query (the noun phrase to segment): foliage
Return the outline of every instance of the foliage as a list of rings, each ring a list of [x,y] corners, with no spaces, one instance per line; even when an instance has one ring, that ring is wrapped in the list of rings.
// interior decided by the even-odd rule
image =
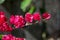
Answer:
[[[31,4],[32,0],[24,0],[21,4],[21,8],[24,12],[25,11],[27,7]]]
[[[0,4],[1,4],[6,0],[0,0]]]
[[[32,6],[31,7],[29,11],[31,14],[32,14],[35,8],[36,7]]]

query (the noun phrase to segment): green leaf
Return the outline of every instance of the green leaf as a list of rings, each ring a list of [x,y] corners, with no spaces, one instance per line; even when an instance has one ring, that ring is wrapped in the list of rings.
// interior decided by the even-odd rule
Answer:
[[[32,6],[31,7],[29,11],[31,14],[32,14],[35,8],[36,7]]]
[[[6,0],[0,0],[0,4],[1,4]]]
[[[21,8],[24,12],[28,6],[29,6],[32,1],[33,0],[24,0],[21,4]]]
[[[0,40],[2,38],[2,34],[0,34]]]

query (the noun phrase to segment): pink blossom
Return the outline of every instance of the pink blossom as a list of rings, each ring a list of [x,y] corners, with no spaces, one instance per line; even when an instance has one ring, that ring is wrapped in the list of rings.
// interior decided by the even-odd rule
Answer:
[[[4,35],[2,36],[2,40],[24,40],[24,38],[17,38],[13,36],[10,34],[6,35]]]
[[[8,35],[4,35],[2,36],[2,40],[11,40],[12,36],[10,34]]]
[[[2,32],[6,31],[10,31],[8,32],[12,31],[12,27],[11,27],[6,23],[2,23],[4,24],[0,25],[0,31],[4,31]]]
[[[20,28],[24,26],[25,23],[24,20],[23,16],[16,15],[15,17],[15,21],[14,22],[15,28],[19,28],[20,26]]]
[[[5,31],[9,31],[9,32],[13,30],[11,26],[7,23],[3,23],[3,27],[5,28]]]
[[[51,18],[51,14],[50,14],[47,12],[46,12],[42,14],[42,17],[47,20]]]
[[[33,15],[28,12],[25,14],[25,21],[28,22],[33,22]]]
[[[35,12],[33,15],[33,19],[37,21],[40,21],[41,20],[41,16],[40,16],[39,12]]]
[[[0,25],[5,22],[7,21],[6,16],[5,18],[4,12],[0,12]]]

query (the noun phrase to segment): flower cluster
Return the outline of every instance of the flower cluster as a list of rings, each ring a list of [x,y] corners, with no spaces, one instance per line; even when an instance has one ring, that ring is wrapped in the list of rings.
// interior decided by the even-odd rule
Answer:
[[[25,17],[24,17],[21,15],[11,15],[9,19],[10,24],[14,25],[16,29],[17,28],[21,28],[25,26],[27,22],[27,25],[29,23],[33,23],[33,21],[36,22],[36,21],[40,22],[41,18],[42,18],[47,20],[51,18],[51,14],[50,14],[46,12],[41,15],[40,14],[39,12],[34,12],[36,13],[30,14],[28,11],[25,15]],[[0,31],[6,32],[10,32],[14,29],[8,24],[7,20],[8,22],[6,15],[5,17],[5,13],[1,11],[0,12]],[[13,36],[10,34],[6,35],[4,35],[2,36],[2,40],[26,40],[23,38],[17,38]]]
[[[19,28],[24,27],[25,22],[23,16],[19,15],[12,15],[10,18],[10,23],[14,25],[16,27],[14,28]]]
[[[25,38],[17,38],[13,36],[10,34],[6,35],[4,35],[2,36],[2,40],[25,40]]]
[[[33,20],[38,21],[40,21],[41,17],[39,13],[38,12],[33,14],[30,14],[29,12],[25,14],[25,18],[21,15],[12,15],[10,18],[10,23],[14,25],[16,29],[17,28],[20,28],[25,26],[25,23],[33,23]]]
[[[30,14],[29,12],[25,14],[25,21],[31,23],[34,21],[36,21],[40,22],[41,18],[45,19],[46,20],[50,19],[51,18],[51,14],[47,13],[49,12],[44,12],[41,16],[39,12],[34,12],[36,13]]]
[[[37,12],[33,13],[35,14],[26,13],[25,16],[25,21],[31,23],[29,22],[33,22],[33,20],[38,21],[40,21],[41,17],[39,13]]]
[[[31,15],[28,11],[25,15],[25,17],[24,17],[21,15],[11,15],[9,20],[11,24],[15,26],[15,28],[20,28],[24,27],[26,23],[33,23],[33,21],[36,21],[40,22],[41,18],[42,18],[47,20],[51,18],[51,14],[50,14],[46,12],[41,15],[40,14],[39,12],[36,12],[32,14]],[[6,15],[5,17],[5,13],[1,11],[0,14],[0,30],[3,31],[9,31],[13,29],[8,25]]]
[[[9,26],[7,22],[7,18],[5,17],[4,12],[1,11],[0,14],[0,31],[12,31],[12,28]]]

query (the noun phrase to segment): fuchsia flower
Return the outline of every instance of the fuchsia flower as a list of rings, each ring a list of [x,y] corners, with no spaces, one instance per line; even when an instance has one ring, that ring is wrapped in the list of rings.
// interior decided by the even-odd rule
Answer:
[[[25,14],[25,21],[30,23],[33,22],[33,15],[28,12],[28,13]]]
[[[0,25],[7,21],[6,16],[5,18],[4,12],[1,11],[0,14]]]
[[[4,24],[0,25],[0,31],[4,31],[8,32],[12,31],[12,28],[6,23],[2,23]]]
[[[40,13],[39,12],[35,12],[33,15],[33,19],[37,21],[40,21],[41,19]]]
[[[50,14],[47,12],[46,12],[42,14],[42,17],[47,20],[51,18],[51,14]]]
[[[7,22],[7,20],[5,16],[5,13],[1,11],[0,12],[0,31],[11,31],[13,29],[10,27],[9,26],[6,22]]]
[[[2,40],[11,40],[13,38],[14,39],[12,35],[10,34],[6,35],[4,35],[2,36]]]
[[[5,30],[9,32],[13,30],[11,26],[9,25],[7,24],[9,23],[3,23],[3,28],[4,26]]]
[[[24,38],[17,38],[13,36],[10,34],[6,35],[4,35],[2,36],[2,40],[24,40]]]
[[[2,40],[10,40],[10,38],[6,35],[5,34],[2,38]]]
[[[2,36],[2,40],[15,40],[15,37],[14,37],[10,34],[6,35],[4,35]]]
[[[10,23],[15,25],[15,28],[19,28],[20,26],[20,28],[24,26],[25,22],[23,16],[19,15],[15,15],[14,17],[13,14],[10,18]]]
[[[10,19],[10,23],[18,27],[19,27],[19,23],[18,25],[19,21],[19,15],[11,15]]]
[[[24,26],[25,22],[23,16],[16,15],[15,18],[14,24],[16,28],[19,28],[20,26],[20,28]]]

